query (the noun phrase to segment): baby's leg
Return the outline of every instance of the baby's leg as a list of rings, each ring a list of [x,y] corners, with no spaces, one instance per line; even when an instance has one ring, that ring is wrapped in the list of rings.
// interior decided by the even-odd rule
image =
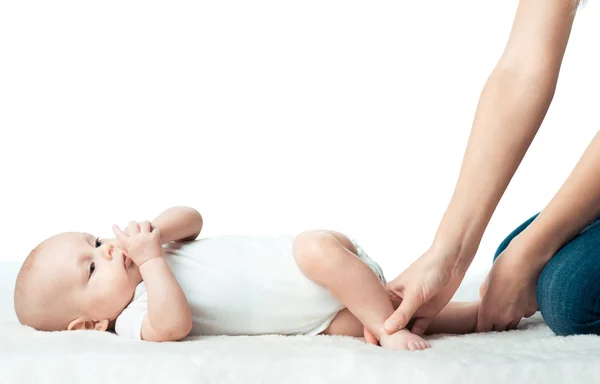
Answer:
[[[356,249],[350,240],[340,233],[331,231],[308,231],[302,233],[295,238],[293,246],[293,253],[300,270],[310,279],[316,283],[325,287],[348,308],[351,313],[374,335],[382,346],[393,349],[423,349],[429,347],[428,342],[404,329],[389,336],[383,326],[386,319],[393,313],[394,309],[390,299],[376,275],[356,254]],[[337,325],[341,329],[350,329],[353,336],[357,336],[351,317],[344,315],[342,310],[336,319],[338,324],[334,321],[330,327],[330,331],[335,330]]]
[[[471,302],[449,302],[438,314],[434,319],[425,332],[425,334],[437,334],[441,333],[450,334],[465,334],[474,332],[477,320],[478,311],[480,302],[478,301],[473,301]]]
[[[364,333],[363,328],[363,324],[347,309],[349,308],[345,308],[339,312],[329,325],[321,334],[328,335],[341,335],[357,337],[363,337]]]

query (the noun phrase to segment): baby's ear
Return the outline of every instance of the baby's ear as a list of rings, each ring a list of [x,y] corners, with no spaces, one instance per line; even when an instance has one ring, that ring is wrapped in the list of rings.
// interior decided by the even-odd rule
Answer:
[[[98,320],[92,320],[88,318],[80,317],[71,322],[68,326],[68,331],[75,330],[91,330],[106,331],[110,322],[106,319],[97,321]]]

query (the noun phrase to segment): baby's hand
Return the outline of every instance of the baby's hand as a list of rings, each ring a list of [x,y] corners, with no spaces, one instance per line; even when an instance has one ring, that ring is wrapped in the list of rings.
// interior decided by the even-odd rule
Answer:
[[[124,232],[116,225],[113,225],[112,229],[121,247],[127,251],[127,255],[138,267],[147,261],[156,258],[162,257],[163,253],[162,245],[160,237],[160,232],[158,228],[152,228],[150,222],[146,221],[139,223],[131,221]]]

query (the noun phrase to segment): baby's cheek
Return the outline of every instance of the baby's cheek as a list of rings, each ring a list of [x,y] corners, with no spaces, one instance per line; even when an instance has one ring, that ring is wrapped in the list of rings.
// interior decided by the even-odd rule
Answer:
[[[118,294],[119,296],[119,292],[123,290],[124,286],[125,279],[120,276],[113,274],[112,276],[108,276],[102,283],[102,295],[104,299],[108,300],[112,299],[113,301]]]
[[[119,297],[125,296],[129,296],[133,295],[133,291],[135,290],[135,287],[132,287],[132,285],[127,277],[123,277],[125,278],[115,279],[113,285],[116,295],[117,293]]]

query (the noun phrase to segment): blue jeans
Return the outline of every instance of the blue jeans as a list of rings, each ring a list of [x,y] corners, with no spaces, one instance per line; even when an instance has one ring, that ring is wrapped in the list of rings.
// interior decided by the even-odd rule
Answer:
[[[539,309],[546,323],[556,335],[563,336],[581,334],[595,334],[600,335],[600,217],[592,222],[574,238],[562,247],[547,264],[538,279],[536,293]],[[518,227],[501,243],[494,257],[494,261],[508,245],[512,239],[525,229],[539,215],[536,214]]]

